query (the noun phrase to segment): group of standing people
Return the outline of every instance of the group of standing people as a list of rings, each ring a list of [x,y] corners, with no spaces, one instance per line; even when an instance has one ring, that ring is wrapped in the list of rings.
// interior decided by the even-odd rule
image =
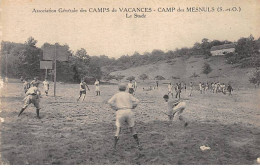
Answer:
[[[227,95],[232,95],[233,88],[229,83],[227,86],[223,83],[216,82],[212,82],[210,85],[207,81],[206,83],[199,82],[199,90],[201,94],[206,92],[210,90],[213,93],[221,93],[226,94],[226,92],[230,93]],[[172,83],[168,83],[168,95],[174,96],[173,90],[174,88],[176,95],[175,93],[175,98],[181,98],[181,94],[182,90],[185,90],[185,93],[187,88],[186,83],[178,83],[177,82],[175,86],[172,85]],[[191,96],[193,95],[194,87],[194,83],[192,82],[190,82],[189,87],[189,96]]]
[[[205,84],[200,82],[199,85],[199,89],[201,94],[207,92],[209,90],[211,90],[212,93],[221,93],[226,94],[226,92],[230,93],[227,95],[232,95],[232,93],[233,89],[231,85],[229,83],[227,86],[223,83],[217,82],[212,82],[210,85],[208,82]]]
[[[185,89],[186,92],[186,84],[184,84],[183,88],[181,84],[182,83],[176,83],[176,84],[174,87],[170,82],[168,85],[168,95],[171,95],[173,98],[173,87],[176,93],[175,96],[175,98],[179,98],[180,100],[181,96],[181,93],[182,89]]]

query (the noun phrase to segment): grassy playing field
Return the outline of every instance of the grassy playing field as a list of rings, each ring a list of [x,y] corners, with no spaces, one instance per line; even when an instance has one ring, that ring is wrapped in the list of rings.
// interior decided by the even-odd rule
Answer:
[[[57,98],[53,98],[53,86],[51,84],[50,97],[42,96],[41,103],[40,120],[36,118],[35,108],[31,104],[21,116],[17,117],[19,111],[23,105],[23,95],[22,83],[8,83],[1,91],[1,138],[1,144],[0,148],[2,164],[256,164],[256,160],[260,155],[260,107],[259,102],[260,90],[242,88],[235,90],[232,96],[211,93],[201,94],[196,90],[192,97],[187,96],[188,92],[182,91],[182,96],[187,105],[184,115],[190,123],[186,129],[176,118],[172,127],[168,127],[167,116],[163,113],[167,109],[162,97],[167,91],[167,86],[163,85],[157,90],[143,91],[141,84],[137,90],[136,96],[140,101],[139,106],[134,110],[136,119],[136,127],[143,150],[139,151],[128,129],[124,126],[118,145],[117,153],[112,152],[114,132],[115,113],[106,102],[117,90],[117,85],[101,85],[101,97],[95,96],[95,88],[91,85],[84,102],[76,102],[79,90],[79,85],[71,84],[57,84]],[[205,151],[199,150],[204,144],[212,149]]]

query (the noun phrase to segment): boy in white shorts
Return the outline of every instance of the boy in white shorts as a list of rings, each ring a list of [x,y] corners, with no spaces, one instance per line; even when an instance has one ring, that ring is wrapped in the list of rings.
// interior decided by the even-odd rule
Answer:
[[[134,128],[135,122],[134,118],[134,114],[132,111],[132,109],[136,108],[139,102],[139,100],[135,98],[132,94],[125,92],[126,90],[126,85],[124,84],[120,84],[119,87],[119,92],[114,95],[109,101],[108,99],[108,104],[110,104],[111,108],[115,110],[116,112],[116,125],[117,129],[115,134],[114,145],[114,151],[116,148],[116,146],[119,139],[119,135],[121,130],[121,126],[126,123],[127,123],[134,138],[137,144],[139,149],[141,149],[139,142],[139,140],[136,132]]]
[[[169,113],[167,113],[169,120],[170,124],[168,125],[171,125],[174,117],[176,113],[178,116],[179,114],[179,120],[183,122],[184,123],[184,127],[187,127],[188,125],[188,121],[187,123],[182,115],[181,115],[186,107],[186,103],[184,102],[180,102],[180,100],[169,100],[169,96],[168,95],[164,95],[163,97],[165,101],[167,104],[168,109],[167,112]]]

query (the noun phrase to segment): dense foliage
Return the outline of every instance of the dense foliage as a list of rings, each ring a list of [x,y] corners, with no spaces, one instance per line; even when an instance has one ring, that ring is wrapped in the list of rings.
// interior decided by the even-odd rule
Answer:
[[[67,45],[68,50],[71,54],[67,62],[61,62],[57,61],[57,80],[67,82],[79,82],[81,78],[86,78],[91,80],[100,79],[109,80],[114,79],[119,81],[125,76],[112,76],[108,74],[113,71],[127,69],[131,67],[135,67],[158,62],[159,61],[166,61],[177,57],[196,56],[203,57],[206,59],[211,56],[210,49],[214,46],[230,43],[230,41],[222,41],[216,40],[210,41],[205,38],[200,42],[202,43],[196,42],[192,48],[185,47],[180,49],[170,50],[166,52],[156,49],[151,52],[147,52],[142,54],[135,52],[132,56],[124,55],[117,59],[111,58],[105,55],[97,56],[90,56],[84,48],[79,49],[75,53],[69,50],[69,46]],[[2,41],[1,46],[1,76],[8,74],[8,77],[20,78],[21,76],[31,78],[37,76],[43,80],[45,71],[38,69],[43,56],[43,52],[42,48],[35,47],[38,41],[31,37],[24,43],[25,44]],[[259,67],[260,63],[259,52],[260,40],[255,40],[252,35],[247,38],[240,38],[236,43],[235,53],[230,53],[226,54],[227,63],[233,64],[237,63],[244,67]],[[49,69],[49,79],[53,79],[53,72]],[[146,75],[142,75],[142,80],[146,79]]]

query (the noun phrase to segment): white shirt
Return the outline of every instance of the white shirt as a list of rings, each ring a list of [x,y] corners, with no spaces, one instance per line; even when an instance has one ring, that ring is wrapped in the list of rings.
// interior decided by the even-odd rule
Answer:
[[[96,86],[96,91],[100,91],[99,82],[100,81],[95,81],[94,85]]]
[[[44,89],[47,90],[49,89],[49,82],[47,81],[43,81]]]
[[[201,91],[202,89],[202,84],[200,82],[199,87]]]
[[[32,86],[34,87],[29,88],[27,92],[26,91],[26,95],[39,95],[37,96],[41,95],[41,94],[37,87],[36,86]]]
[[[168,91],[172,91],[172,85],[168,85]]]
[[[133,88],[133,84],[132,83],[128,83],[128,88]]]
[[[131,109],[139,103],[139,100],[134,97],[134,96],[126,92],[120,92],[118,93],[117,93],[113,96],[112,97],[109,101],[108,99],[108,104],[112,105],[110,106],[114,106],[118,109]]]
[[[99,81],[95,81],[94,85],[99,85]]]

